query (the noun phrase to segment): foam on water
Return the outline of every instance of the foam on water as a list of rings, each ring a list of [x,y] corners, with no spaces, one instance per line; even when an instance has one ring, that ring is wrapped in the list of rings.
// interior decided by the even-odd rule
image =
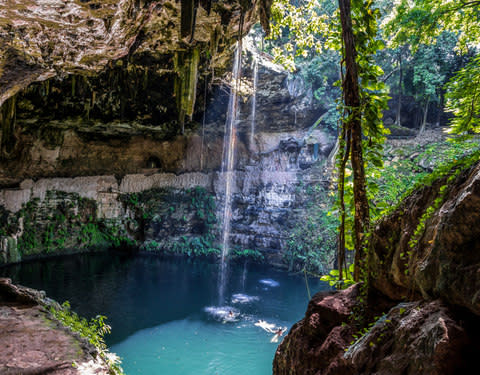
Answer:
[[[257,296],[252,296],[245,294],[242,293],[232,294],[232,303],[237,304],[243,304],[250,303],[255,301],[259,301],[259,297]]]
[[[272,279],[263,279],[259,280],[260,283],[270,287],[277,287],[281,284],[280,283]]]
[[[228,306],[218,306],[220,307],[212,306],[208,306],[210,307],[205,307],[204,311],[216,320],[227,322],[237,322],[240,315],[240,311],[234,307]]]

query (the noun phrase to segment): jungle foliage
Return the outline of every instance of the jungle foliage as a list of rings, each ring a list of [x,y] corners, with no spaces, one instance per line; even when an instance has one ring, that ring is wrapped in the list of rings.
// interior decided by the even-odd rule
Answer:
[[[389,94],[394,100],[388,114],[396,124],[418,129],[423,131],[428,124],[445,125],[448,121],[455,132],[478,128],[478,96],[477,89],[479,76],[478,45],[476,37],[479,33],[478,2],[455,2],[435,1],[378,0],[370,2],[352,1],[352,10],[370,7],[372,12],[377,12],[376,17],[379,30],[376,40],[386,45],[371,57],[382,70],[379,81],[388,84]],[[333,130],[337,128],[338,117],[334,117],[335,101],[339,96],[338,86],[331,85],[341,77],[340,67],[341,55],[332,34],[339,23],[337,6],[334,2],[323,0],[307,0],[299,1],[277,0],[273,4],[272,17],[272,32],[265,46],[266,51],[295,74],[301,74],[314,93],[314,97],[322,103],[329,115],[322,120],[323,125]],[[416,115],[401,117],[408,110]]]
[[[277,38],[268,45],[275,57],[292,71],[299,67],[308,74],[303,74],[318,95],[328,91],[320,87],[328,81],[329,74],[319,78],[314,72],[326,72],[328,64],[336,67],[340,79],[334,84],[342,89],[335,101],[340,114],[339,131],[339,151],[337,158],[338,199],[335,213],[339,219],[338,256],[338,269],[333,276],[340,278],[351,273],[346,261],[345,249],[356,251],[353,279],[368,281],[368,238],[372,223],[386,213],[393,202],[419,179],[423,172],[416,173],[393,161],[383,168],[384,155],[383,148],[386,132],[382,123],[382,116],[387,107],[387,82],[390,82],[390,94],[399,97],[395,122],[397,126],[402,125],[402,95],[413,97],[421,113],[419,124],[407,124],[411,127],[418,127],[421,134],[432,117],[428,110],[434,103],[436,108],[436,125],[442,124],[443,110],[450,111],[450,133],[479,132],[479,70],[478,37],[480,33],[478,15],[480,1],[462,2],[412,0],[376,0],[338,0],[338,9],[331,7],[331,2],[320,0],[291,1],[277,0],[272,11],[273,23],[271,38]],[[451,146],[442,161],[456,160],[478,148],[478,143]],[[332,49],[331,60],[314,58],[310,64],[305,58]],[[421,162],[410,157],[410,163]],[[427,149],[422,152],[426,154],[433,151]]]

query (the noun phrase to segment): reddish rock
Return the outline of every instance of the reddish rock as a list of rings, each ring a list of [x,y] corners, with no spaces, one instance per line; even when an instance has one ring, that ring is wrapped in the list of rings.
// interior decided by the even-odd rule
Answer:
[[[0,335],[1,339],[0,362],[0,374],[7,375],[24,375],[45,374],[60,375],[91,374],[106,375],[110,373],[106,364],[97,353],[96,349],[85,340],[72,332],[59,323],[48,311],[45,306],[54,302],[45,298],[45,293],[11,284],[11,280],[0,278]]]
[[[380,318],[366,334],[349,347],[344,356],[344,360],[354,369],[356,374],[372,374],[407,375],[411,374],[440,375],[456,374],[467,364],[468,358],[465,358],[466,348],[473,345],[466,332],[455,320],[451,311],[439,300],[431,302],[422,302],[402,303],[391,309],[389,313]]]
[[[310,302],[304,318],[293,326],[289,333],[277,349],[274,362],[274,374],[279,375],[287,374],[292,375],[327,374],[334,373],[335,369],[345,367],[342,358],[345,348],[352,339],[352,329],[347,325],[341,325],[347,322],[354,306],[359,287],[358,284],[345,290],[336,292],[322,292],[315,295]]]
[[[365,334],[352,344],[354,335],[359,333],[347,323],[355,301],[356,286],[348,290],[331,294],[316,295],[310,303],[305,318],[296,324],[285,338],[277,350],[273,366],[275,375],[289,374],[338,375],[350,374],[363,375],[375,374],[382,375],[446,375],[459,373],[473,364],[480,351],[480,347],[465,328],[457,322],[453,313],[441,301],[401,303],[380,318]]]

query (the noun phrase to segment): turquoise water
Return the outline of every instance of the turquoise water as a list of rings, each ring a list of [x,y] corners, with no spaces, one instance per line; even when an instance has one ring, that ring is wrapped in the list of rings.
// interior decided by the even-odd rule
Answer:
[[[289,327],[303,317],[308,301],[304,278],[262,266],[245,264],[229,266],[225,302],[218,301],[218,264],[181,259],[166,259],[150,256],[121,256],[103,253],[48,259],[0,269],[0,275],[11,277],[15,282],[46,291],[49,296],[59,301],[69,300],[74,310],[85,316],[90,317],[100,314],[108,316],[108,322],[112,327],[112,333],[107,339],[108,346],[124,360],[122,366],[128,375],[140,374],[189,375],[271,375],[272,361],[278,343],[271,342],[273,334],[254,324],[261,320],[274,327]],[[321,281],[313,279],[308,281],[312,292],[327,288]],[[228,316],[231,310],[234,317]]]

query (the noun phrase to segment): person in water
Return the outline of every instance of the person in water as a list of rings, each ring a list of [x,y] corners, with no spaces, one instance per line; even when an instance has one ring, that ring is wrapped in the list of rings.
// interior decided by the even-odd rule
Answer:
[[[275,331],[275,335],[272,337],[271,342],[278,342],[279,339],[283,334],[286,329],[284,331],[284,329],[280,327]]]
[[[233,317],[234,315],[232,310],[230,310],[228,315],[230,316],[228,317]]]

